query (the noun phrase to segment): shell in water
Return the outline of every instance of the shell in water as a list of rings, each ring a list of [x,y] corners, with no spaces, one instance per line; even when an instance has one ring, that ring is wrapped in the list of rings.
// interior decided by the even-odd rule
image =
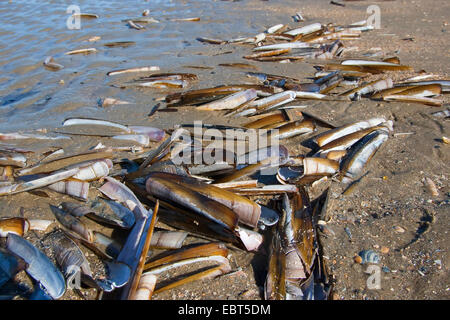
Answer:
[[[378,264],[380,260],[380,258],[378,254],[375,251],[371,250],[364,250],[360,252],[359,255],[361,258],[362,259],[361,264],[371,263]]]

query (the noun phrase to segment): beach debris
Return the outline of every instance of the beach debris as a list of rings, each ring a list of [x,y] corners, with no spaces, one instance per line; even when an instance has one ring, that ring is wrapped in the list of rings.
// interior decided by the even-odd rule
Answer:
[[[133,41],[118,41],[114,42],[109,42],[104,44],[104,46],[112,48],[113,47],[123,47],[123,48],[131,46],[135,44],[135,42]]]
[[[71,15],[76,16],[83,18],[91,18],[96,19],[100,17],[96,14],[88,13],[74,13]]]
[[[357,263],[364,264],[377,264],[381,261],[380,260],[379,254],[372,250],[361,250],[363,251],[359,252],[358,256],[360,259],[357,258],[356,260],[359,261],[361,261]]]
[[[101,107],[109,107],[115,105],[123,105],[130,104],[130,102],[124,101],[118,99],[110,98],[105,98],[101,100],[99,104],[100,104]]]
[[[88,54],[97,52],[97,49],[95,48],[86,48],[84,49],[79,49],[71,51],[65,53],[65,55],[83,54],[87,55]]]
[[[200,17],[195,17],[191,18],[174,18],[170,19],[170,21],[177,22],[195,22],[200,21]]]
[[[108,76],[112,76],[120,74],[128,73],[147,72],[159,71],[161,69],[157,66],[147,66],[145,67],[140,67],[124,69],[114,70],[107,73]]]
[[[426,177],[423,180],[423,182],[426,187],[430,193],[433,197],[438,197],[440,194],[438,189],[435,183],[430,178]]]
[[[132,21],[133,20],[128,20],[130,21],[127,21],[127,23],[129,27],[137,30],[141,30],[145,29],[145,27],[139,24]]]
[[[88,42],[95,42],[101,40],[101,37],[99,36],[92,36],[94,37],[90,37],[88,40]]]
[[[64,68],[64,66],[55,62],[54,61],[53,57],[49,56],[44,60],[43,65],[49,69],[55,71],[60,70]]]

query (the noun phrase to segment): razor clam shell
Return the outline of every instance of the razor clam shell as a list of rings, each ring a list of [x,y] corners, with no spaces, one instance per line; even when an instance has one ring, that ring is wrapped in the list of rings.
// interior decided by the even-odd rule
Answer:
[[[16,217],[18,218],[11,218],[1,219],[0,222],[0,237],[7,237],[9,233],[10,234],[15,234],[19,236],[23,236],[29,229],[30,225],[28,220],[27,219]]]
[[[438,99],[425,97],[413,96],[409,96],[398,94],[400,95],[388,95],[383,97],[383,100],[388,101],[397,101],[413,103],[419,103],[431,106],[439,107],[443,105],[444,101]]]
[[[282,24],[278,24],[276,25],[275,25],[271,27],[269,27],[266,31],[267,34],[271,34],[276,32],[285,26]]]
[[[93,210],[89,214],[89,218],[102,222],[127,229],[129,229],[133,226],[135,222],[135,218],[133,212],[129,209],[118,203],[114,201],[106,199],[99,198],[90,204]]]
[[[29,228],[30,230],[41,231],[46,231],[51,224],[55,222],[53,220],[35,219],[28,219],[29,224]]]
[[[339,168],[339,163],[335,161],[321,158],[307,157],[303,159],[304,175],[331,175],[337,172]]]
[[[156,178],[157,179],[167,179],[182,187],[189,188],[193,191],[201,194],[212,200],[219,202],[232,210],[238,217],[241,223],[254,227],[256,226],[262,209],[254,202],[244,197],[238,195],[234,193],[194,179],[163,173],[154,173],[150,175],[150,179]]]
[[[45,162],[40,162],[35,165],[18,171],[18,176],[35,174],[42,173],[50,173],[59,170],[66,169],[66,170],[75,168],[79,167],[81,169],[89,166],[98,161],[106,159],[112,157],[112,149],[96,149],[83,152],[79,152],[74,154],[65,155],[49,161]]]
[[[152,274],[145,274],[143,275],[142,275],[138,285],[138,287],[135,293],[131,298],[131,300],[150,300],[151,297],[153,293],[157,280],[157,276]]]
[[[312,24],[298,28],[291,30],[288,31],[283,34],[285,34],[293,36],[298,36],[296,35],[303,34],[303,35],[307,34],[320,30],[322,27],[323,26],[319,23],[314,23]]]
[[[112,161],[109,159],[105,159],[103,160],[94,162],[94,163],[88,166],[83,168],[75,175],[71,178],[77,179],[83,181],[91,181],[99,179],[108,175],[110,170],[111,168],[112,170],[113,165]]]
[[[167,224],[191,232],[203,235],[207,237],[234,243],[238,240],[235,233],[238,221],[238,217],[235,212],[224,205],[188,188],[176,184],[165,179],[148,178],[146,184],[147,193],[160,200],[162,208],[169,207],[170,211],[161,210],[160,220]]]
[[[336,128],[325,132],[320,134],[314,138],[315,142],[321,147],[332,141],[333,141],[341,137],[355,132],[361,130],[366,129],[370,127],[376,126],[386,122],[385,118],[372,118],[370,119],[356,122]]]
[[[60,208],[71,215],[75,217],[82,217],[88,214],[89,213],[93,213],[93,210],[89,208],[88,207],[77,203],[71,202],[65,202],[61,203]]]
[[[165,131],[161,129],[153,127],[143,126],[128,126],[129,130],[130,129],[137,134],[146,135],[150,138],[150,141],[158,142],[162,140],[165,136]]]
[[[64,119],[63,126],[85,125],[89,126],[93,125],[117,128],[127,133],[131,133],[131,129],[121,124],[109,121],[97,119],[83,118],[69,118],[65,120]]]
[[[111,292],[116,288],[124,287],[129,281],[131,276],[131,271],[130,267],[126,264],[121,262],[115,261],[106,261],[105,263],[107,271],[107,278],[103,280],[96,280],[97,284],[101,287],[107,292]]]
[[[173,269],[186,265],[205,261],[211,261],[221,265],[229,265],[229,261],[226,257],[219,255],[213,255],[211,256],[204,256],[193,258],[181,260],[176,262],[155,267],[144,273],[143,275],[150,274],[158,275],[159,274],[167,271]]]
[[[70,276],[77,269],[73,269],[74,266],[79,267],[81,272],[88,276],[92,277],[92,272],[90,268],[89,264],[83,253],[76,243],[71,239],[60,229],[50,234],[45,240],[46,242],[48,241],[53,251],[55,258],[63,273],[66,278]]]
[[[354,89],[357,91],[352,90],[352,93],[348,95],[350,99],[354,99],[357,95],[365,95],[374,92],[391,88],[393,87],[393,80],[389,78],[388,79],[384,79],[372,82],[360,88]]]
[[[114,179],[109,177],[104,178],[108,181],[102,187],[97,189],[104,194],[109,198],[120,202],[125,204],[134,214],[136,221],[143,218],[147,218],[150,212],[146,210],[138,199],[130,189],[122,183]]]
[[[64,276],[50,260],[47,256],[40,251],[28,241],[14,234],[9,234],[6,243],[7,249],[24,260],[28,265],[26,270],[28,274],[42,285],[53,299],[58,299],[66,292],[66,286]]]
[[[449,93],[450,91],[450,80],[429,80],[429,81],[409,82],[399,84],[399,85],[404,86],[413,86],[428,85],[437,84],[441,85],[442,89],[442,93]]]
[[[263,236],[259,233],[245,228],[239,227],[238,232],[240,239],[248,251],[257,251],[261,245],[263,241]]]
[[[188,234],[187,232],[169,231],[154,231],[151,240],[150,246],[155,248],[170,249],[178,249],[182,247],[183,243],[186,238]]]
[[[288,103],[292,101],[296,98],[296,93],[293,91],[288,90],[283,92],[272,95],[268,97],[253,101],[253,102],[249,104],[249,107],[255,107],[258,109],[263,109],[267,111]],[[278,101],[281,97],[282,101],[276,102],[272,104],[273,101]]]
[[[137,135],[121,135],[113,136],[112,139],[119,140],[130,141],[135,142],[145,147],[147,147],[150,143],[150,139],[148,135],[141,135],[135,134]]]
[[[54,214],[59,223],[69,230],[74,232],[84,240],[91,244],[94,240],[94,235],[92,231],[82,222],[77,218],[62,210],[54,206],[50,205],[50,209]]]
[[[124,69],[114,70],[107,73],[108,76],[110,76],[127,73],[144,72],[149,72],[158,71],[161,69],[157,66],[149,66],[147,67],[141,67]]]
[[[65,53],[65,55],[84,54],[88,54],[92,53],[97,52],[97,49],[93,48],[87,48],[85,49],[79,49],[71,51]]]
[[[286,124],[276,128],[269,131],[268,135],[272,139],[285,139],[293,137],[298,135],[307,134],[311,133],[315,131],[315,124],[313,120],[309,119],[304,119],[306,120],[301,120],[289,122]]]
[[[361,139],[355,144],[351,147],[349,151],[341,163],[342,183],[348,183],[359,176],[362,172],[367,163],[372,157],[383,143],[388,139],[388,135],[387,130],[380,129],[373,132],[367,135]]]
[[[297,41],[299,42],[280,43],[271,45],[267,45],[254,48],[253,51],[266,51],[270,50],[287,49],[291,49],[314,48],[318,48],[319,46],[320,45],[312,44],[307,42],[303,42]]]
[[[99,232],[93,231],[95,240],[94,241],[95,244],[98,249],[99,250],[107,256],[112,257],[113,259],[117,258],[122,248],[122,246],[114,240]]]
[[[255,89],[247,89],[249,90],[240,91],[227,96],[226,97],[197,107],[198,110],[224,110],[233,109],[255,98],[256,98],[257,94]]]
[[[278,155],[281,159],[285,159],[289,158],[289,152],[286,147],[282,145],[272,146],[262,148],[255,150],[250,151],[243,155],[238,155],[236,162],[238,164],[255,164],[259,162],[274,156],[277,157]]]
[[[126,101],[124,101],[117,99],[106,97],[108,98],[100,99],[99,102],[99,106],[103,107],[107,107],[115,105],[123,105],[130,104],[130,102]]]
[[[89,200],[88,199],[89,187],[89,183],[84,181],[76,180],[65,180],[46,186],[50,189],[57,192],[69,195],[73,197],[85,201]]]
[[[303,166],[291,166],[289,167],[280,167],[278,170],[277,175],[277,179],[282,179],[280,180],[284,183],[289,183],[294,182],[300,178],[304,174],[304,170]]]

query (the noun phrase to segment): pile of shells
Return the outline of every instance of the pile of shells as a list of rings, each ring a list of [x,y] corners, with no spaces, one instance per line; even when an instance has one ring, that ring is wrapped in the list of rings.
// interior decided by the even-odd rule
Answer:
[[[150,299],[152,295],[194,281],[215,278],[234,271],[230,259],[237,249],[267,256],[264,298],[269,299],[327,299],[332,289],[332,281],[321,255],[320,242],[316,230],[326,211],[328,189],[315,200],[310,199],[309,188],[318,183],[339,183],[352,188],[366,172],[367,164],[393,133],[394,121],[380,117],[365,119],[338,126],[303,111],[296,103],[307,100],[344,101],[367,99],[414,102],[435,106],[442,106],[441,94],[449,92],[449,80],[430,80],[430,75],[422,74],[395,83],[390,77],[364,83],[366,77],[391,72],[411,71],[412,67],[401,65],[397,56],[379,60],[363,57],[341,58],[346,54],[345,39],[358,39],[363,32],[371,30],[364,21],[347,26],[313,24],[290,30],[285,25],[277,25],[255,36],[227,41],[201,38],[197,40],[216,45],[236,44],[253,46],[254,53],[244,56],[249,60],[289,63],[310,59],[320,60],[313,82],[277,75],[249,72],[247,76],[257,80],[259,84],[238,84],[170,93],[161,102],[166,104],[163,110],[194,105],[196,110],[216,112],[219,116],[245,119],[243,126],[181,124],[169,130],[111,122],[99,119],[77,118],[66,119],[54,133],[1,133],[1,143],[25,140],[66,140],[86,135],[130,142],[131,147],[109,147],[100,143],[92,149],[74,152],[62,149],[51,149],[37,154],[13,144],[0,144],[0,196],[13,200],[16,194],[28,191],[46,195],[55,191],[73,197],[72,201],[61,201],[58,206],[47,205],[57,221],[11,217],[0,220],[0,237],[5,238],[0,249],[0,288],[8,287],[11,291],[4,294],[32,299],[59,299],[71,288],[82,296],[81,287],[96,291],[98,299]],[[184,88],[197,79],[197,74],[153,73],[122,85],[165,89]],[[91,249],[102,263],[104,271],[101,275],[94,274],[81,248]],[[33,230],[46,234],[40,239],[52,251],[50,258],[25,237]],[[203,263],[203,267],[183,277],[167,277],[168,271],[184,266]],[[292,154],[283,143],[292,138],[311,150],[302,155]],[[17,277],[23,270],[33,281],[33,287],[26,292],[19,288]],[[156,66],[110,71],[108,77],[124,73],[159,71]],[[101,101],[102,106],[128,103],[111,98]],[[63,68],[48,57],[45,62],[46,67],[57,70]],[[230,146],[210,143],[220,137],[233,142]],[[132,29],[143,28],[135,21],[126,20]],[[201,239],[201,243],[186,244],[187,237]],[[263,146],[253,142],[252,137],[270,142]],[[207,162],[205,155],[212,157],[214,162]],[[149,148],[153,142],[157,147]]]

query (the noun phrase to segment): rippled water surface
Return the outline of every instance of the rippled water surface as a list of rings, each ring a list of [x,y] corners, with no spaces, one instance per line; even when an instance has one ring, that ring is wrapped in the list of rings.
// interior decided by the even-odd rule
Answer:
[[[106,73],[114,69],[152,65],[160,66],[162,72],[201,72],[197,70],[179,69],[184,65],[209,65],[208,54],[202,53],[210,47],[195,40],[199,36],[226,39],[242,35],[250,36],[261,31],[271,23],[270,18],[259,19],[260,23],[254,23],[250,16],[268,16],[263,7],[265,2],[238,2],[198,0],[192,1],[140,1],[80,1],[73,3],[66,1],[0,1],[0,69],[0,132],[29,129],[59,125],[63,119],[69,116],[99,116],[105,112],[97,106],[97,100],[101,97],[109,96],[130,101],[141,106],[158,94],[153,90],[144,93],[131,90],[121,90],[110,86],[119,78],[106,77]],[[70,30],[66,23],[71,14],[66,12],[69,4],[78,4],[82,13],[93,13],[99,15],[99,19],[82,19],[80,30]],[[160,22],[145,24],[146,30],[131,30],[123,19],[140,17],[144,9],[150,9],[150,16]],[[56,72],[43,68],[43,62],[48,55],[65,68]],[[125,48],[109,48],[103,45],[112,41],[135,41],[135,45]],[[68,51],[91,47],[98,49],[97,53],[86,55],[64,55]],[[201,17],[200,22],[173,22],[171,18]],[[99,41],[89,42],[90,37],[101,36]],[[120,77],[121,81],[133,79],[134,74],[130,77]]]

